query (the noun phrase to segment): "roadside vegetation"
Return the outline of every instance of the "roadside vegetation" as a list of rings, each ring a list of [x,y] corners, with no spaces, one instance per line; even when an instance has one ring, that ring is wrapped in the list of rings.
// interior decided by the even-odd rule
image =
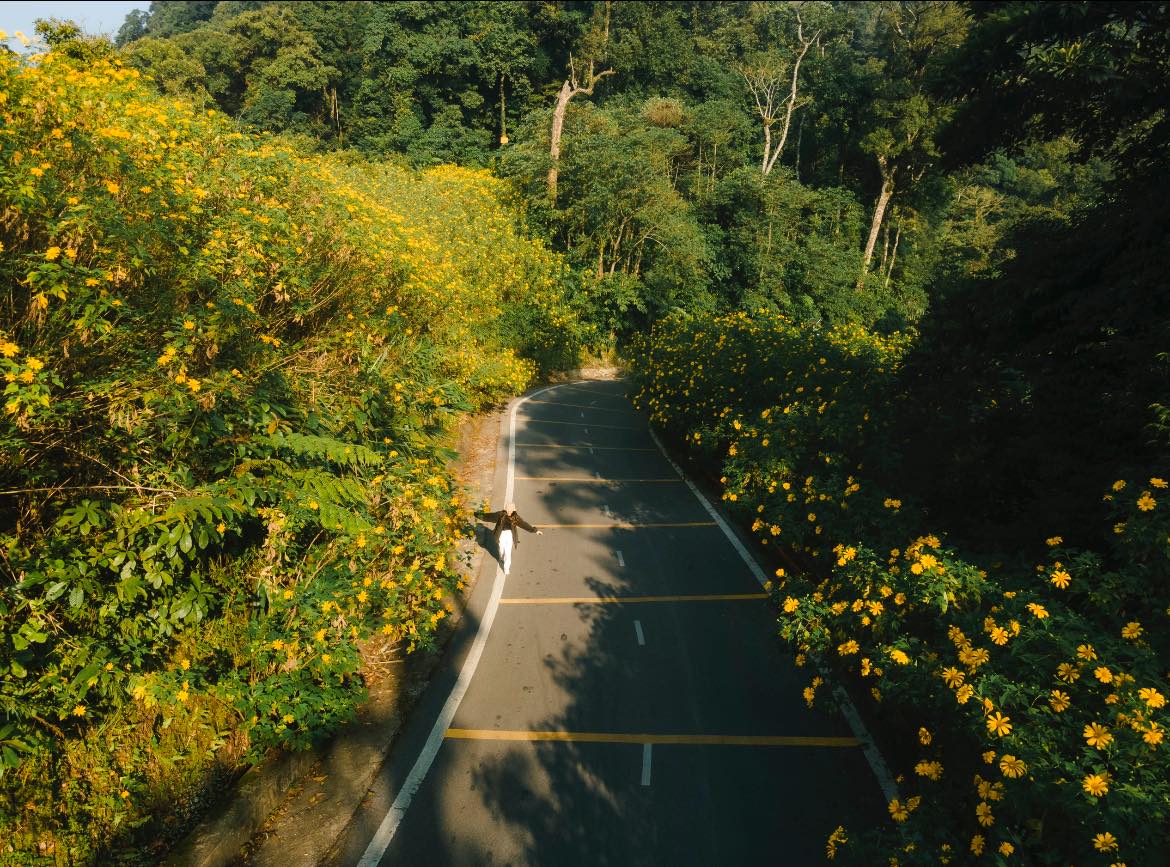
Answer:
[[[951,535],[948,517],[964,508],[961,496],[937,512],[896,481],[922,457],[900,445],[898,416],[915,395],[902,378],[909,335],[880,336],[853,325],[815,333],[781,316],[737,314],[663,320],[632,352],[641,385],[638,400],[652,419],[702,467],[718,474],[724,502],[777,564],[770,591],[780,613],[780,631],[809,672],[806,702],[830,701],[818,659],[864,698],[905,767],[884,845],[904,864],[933,864],[980,855],[1024,858],[1029,863],[1149,863],[1164,839],[1170,795],[1166,669],[1170,628],[1170,592],[1164,577],[1170,561],[1170,481],[1138,466],[1100,491],[1098,512],[1108,544],[1089,547],[1090,536],[1050,523],[1030,546],[989,555],[990,541]],[[874,840],[852,827],[833,834],[828,850],[873,864]]]
[[[467,517],[446,466],[448,433],[455,419],[524,389],[541,363],[565,364],[577,349],[575,315],[565,296],[563,265],[524,233],[498,182],[482,171],[444,167],[421,171],[351,155],[312,155],[290,140],[242,131],[220,114],[159,94],[113,55],[55,53],[27,61],[0,53],[0,190],[1,370],[6,380],[0,438],[0,571],[3,575],[0,670],[0,860],[77,864],[152,857],[204,798],[207,774],[224,778],[271,747],[303,748],[337,727],[363,699],[362,648],[373,635],[382,653],[427,647],[459,586],[454,557]]]

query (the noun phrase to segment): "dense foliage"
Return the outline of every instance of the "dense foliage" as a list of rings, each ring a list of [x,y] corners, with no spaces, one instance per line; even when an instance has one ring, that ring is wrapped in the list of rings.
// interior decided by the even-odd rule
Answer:
[[[453,581],[449,558],[462,518],[451,498],[441,442],[453,416],[519,390],[535,370],[569,366],[587,344],[627,350],[653,418],[724,482],[727,501],[770,549],[795,558],[777,591],[787,637],[869,690],[910,781],[892,812],[903,860],[1030,859],[1033,864],[1153,863],[1166,844],[1167,605],[1164,482],[1170,449],[1165,262],[1170,258],[1170,6],[1162,2],[723,2],[591,0],[403,3],[208,2],[158,2],[128,17],[113,46],[57,21],[41,28],[54,53],[41,63],[4,55],[0,105],[0,368],[7,380],[0,434],[0,568],[6,575],[0,630],[13,649],[0,659],[0,766],[7,768],[0,839],[71,846],[80,862],[156,836],[146,818],[223,754],[303,742],[330,727],[358,701],[359,640],[373,632],[395,647],[427,643]],[[38,778],[59,781],[54,799],[34,798]],[[548,245],[525,237],[517,213]]]
[[[297,3],[151,3],[151,12],[129,18],[119,37],[129,62],[153,76],[166,91],[187,94],[263,128],[310,133],[325,147],[401,153],[418,166],[442,161],[495,166],[524,191],[533,215],[584,276],[598,325],[622,338],[673,308],[760,304],[811,321],[904,321],[922,314],[929,271],[941,256],[935,216],[945,209],[947,190],[927,171],[937,155],[934,139],[950,112],[930,88],[944,60],[966,31],[967,17],[958,3],[908,4],[600,2]],[[550,198],[545,181],[550,165],[550,116],[562,85],[588,68],[608,75],[566,104],[559,194]],[[883,187],[881,165],[892,179],[882,218],[872,206]],[[805,48],[788,112],[788,84],[801,46]],[[765,112],[747,83],[772,93]],[[872,235],[872,262],[861,254]]]
[[[443,167],[421,172],[348,154],[312,157],[288,141],[241,131],[223,115],[155,94],[138,71],[79,43],[28,62],[0,53],[0,366],[6,382],[0,432],[0,643],[0,769],[3,773],[0,831],[5,860],[42,857],[101,862],[158,840],[158,822],[188,800],[219,753],[260,755],[270,746],[304,747],[348,718],[365,693],[358,673],[365,640],[376,635],[382,654],[429,645],[457,587],[455,545],[466,529],[466,511],[452,485],[444,443],[453,418],[523,389],[540,363],[564,363],[576,349],[563,267],[542,245],[524,236],[498,182],[482,171]]]
[[[874,482],[916,462],[893,435],[902,405],[915,397],[898,377],[909,340],[901,335],[884,338],[851,326],[815,333],[781,317],[737,314],[721,317],[673,317],[661,322],[633,353],[642,386],[639,397],[654,421],[705,465],[721,473],[722,498],[765,547],[795,553],[800,570],[781,559],[773,589],[783,635],[800,654],[814,654],[871,696],[911,774],[888,809],[902,833],[887,840],[902,864],[933,864],[984,854],[1014,855],[1034,864],[1153,864],[1164,850],[1170,818],[1170,761],[1164,734],[1170,723],[1165,673],[1170,662],[1170,520],[1167,516],[1167,479],[1147,471],[1109,486],[1100,519],[1110,525],[1110,544],[1093,551],[1078,546],[1050,524],[1047,551],[1031,564],[1008,552],[1001,561],[982,562],[899,488]],[[834,835],[828,849],[839,853],[850,835],[859,863],[874,863],[872,847],[861,845],[855,828]],[[804,692],[810,706],[823,679],[816,674]]]

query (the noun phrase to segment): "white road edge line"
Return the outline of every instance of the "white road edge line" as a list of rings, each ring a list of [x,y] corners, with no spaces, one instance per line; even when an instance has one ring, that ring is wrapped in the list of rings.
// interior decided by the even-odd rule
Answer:
[[[640,620],[635,620],[634,623],[637,641],[639,646],[645,646],[645,638],[642,626]]]
[[[497,564],[490,596],[472,645],[461,669],[458,678],[440,712],[424,746],[359,862],[357,867],[375,867],[383,857],[401,823],[414,796],[419,789],[444,740],[444,736],[451,723],[475,673],[499,606],[505,582],[502,568]],[[525,401],[559,386],[548,386],[518,399],[511,408],[509,419],[508,464],[504,502],[511,502],[514,491],[517,410]]]
[[[622,551],[618,550],[615,552],[619,567],[625,567],[625,563]]]
[[[643,744],[641,779],[641,786],[645,787],[649,787],[651,782],[652,743]]]
[[[898,797],[897,787],[889,768],[850,698],[841,686],[828,677],[827,669],[818,661],[818,666],[828,682],[832,684],[832,692],[853,735],[861,744],[866,758],[888,803]],[[659,450],[723,532],[762,587],[766,587],[768,580],[762,569],[719,513],[667,452],[653,428],[648,427],[649,433]]]

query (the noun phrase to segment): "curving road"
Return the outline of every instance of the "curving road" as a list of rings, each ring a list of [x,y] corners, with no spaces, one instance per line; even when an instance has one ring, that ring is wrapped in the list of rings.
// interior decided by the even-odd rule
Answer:
[[[654,865],[821,864],[827,836],[839,823],[859,828],[882,815],[882,792],[859,744],[842,718],[807,709],[800,695],[812,672],[796,668],[775,637],[775,622],[756,579],[719,526],[658,449],[619,380],[557,386],[532,395],[515,410],[514,467],[504,449],[497,481],[509,471],[519,513],[546,532],[539,538],[522,532],[510,577],[482,572],[446,668],[436,677],[335,852],[334,863],[372,865]]]

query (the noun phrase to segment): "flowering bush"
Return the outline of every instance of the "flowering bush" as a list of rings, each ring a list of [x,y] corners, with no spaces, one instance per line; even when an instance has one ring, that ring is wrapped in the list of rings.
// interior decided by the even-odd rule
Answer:
[[[525,235],[490,175],[446,167],[419,173],[346,155],[308,155],[286,140],[242,133],[225,118],[155,94],[138,73],[109,58],[80,63],[57,53],[28,60],[0,52],[0,373],[6,379],[0,418],[0,838],[5,863],[36,860],[103,861],[142,845],[214,767],[217,751],[257,755],[270,746],[304,747],[350,716],[364,695],[359,642],[371,636],[406,651],[429,645],[458,585],[454,546],[466,528],[466,514],[446,468],[446,442],[454,418],[524,388],[536,369],[532,359],[571,359],[580,340],[560,261]]]
[[[977,563],[943,535],[923,532],[924,517],[894,491],[878,490],[869,477],[894,478],[899,461],[909,460],[886,435],[885,424],[902,400],[896,373],[910,337],[882,337],[853,327],[818,331],[773,315],[669,318],[633,350],[642,403],[654,422],[721,475],[724,500],[766,547],[779,548],[803,567],[790,575],[781,564],[772,588],[780,615],[780,630],[799,655],[816,654],[869,696],[904,764],[903,795],[889,804],[891,827],[881,834],[896,863],[1153,864],[1165,850],[1170,819],[1170,761],[1166,744],[1170,601],[1165,575],[1170,567],[1170,490],[1161,476],[1119,481],[1105,495],[1116,542],[1107,552],[1078,551],[1057,535],[1047,538],[1048,556],[1032,570]],[[852,829],[838,829],[826,844],[830,857],[854,852],[861,863],[875,863]],[[804,693],[811,705],[822,679],[814,676]]]

